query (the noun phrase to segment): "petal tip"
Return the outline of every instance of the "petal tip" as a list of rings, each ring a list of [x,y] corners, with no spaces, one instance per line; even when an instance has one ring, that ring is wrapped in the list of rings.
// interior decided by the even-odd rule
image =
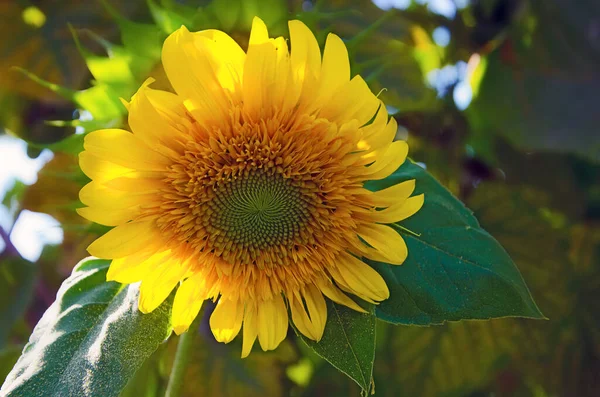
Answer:
[[[176,324],[178,325],[173,325],[173,329],[176,335],[178,335],[178,336],[188,331],[189,330],[189,326],[181,324]]]

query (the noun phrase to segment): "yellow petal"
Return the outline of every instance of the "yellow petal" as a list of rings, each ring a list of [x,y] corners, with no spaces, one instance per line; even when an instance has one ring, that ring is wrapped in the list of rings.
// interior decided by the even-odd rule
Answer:
[[[150,100],[149,95],[155,91],[143,85],[138,92],[133,96],[130,106],[128,122],[135,136],[138,137],[150,147],[170,157],[175,158],[184,152],[186,138],[183,131],[178,128],[181,120],[185,120],[187,116],[183,101],[176,95],[171,93],[165,92],[161,95],[152,95],[153,101]],[[168,115],[174,116],[172,119]]]
[[[340,271],[337,267],[332,267],[328,269],[330,274],[335,281],[337,286],[343,291],[347,293],[350,293],[360,298],[365,301],[373,304],[377,304],[378,302],[377,300],[373,299],[369,293],[363,293],[361,289],[354,289],[350,284],[344,277]]]
[[[387,111],[385,103],[379,99],[379,105],[377,113],[374,118],[372,123],[369,124],[362,127],[363,132],[365,137],[368,138],[374,134],[379,133],[382,129],[386,127],[389,122],[389,115]]]
[[[290,302],[290,306],[293,322],[301,333],[313,340],[319,341],[322,337],[327,318],[327,307],[322,294],[314,285],[307,285],[301,293],[297,292],[291,296]],[[304,306],[303,299],[306,304]]]
[[[364,167],[363,174],[366,179],[371,180],[377,180],[385,178],[398,169],[404,162],[408,153],[408,144],[404,141],[396,141],[390,144],[384,154],[376,159],[374,163],[367,167]]]
[[[359,236],[380,253],[386,260],[385,262],[392,264],[402,264],[405,260],[408,254],[408,250],[405,241],[397,232],[387,225],[375,224],[363,224],[359,226],[357,233]]]
[[[385,146],[391,144],[395,137],[397,132],[397,123],[395,119],[391,118],[385,127],[381,129],[367,138],[365,140],[368,146],[371,150],[375,150]]]
[[[258,322],[258,337],[260,345],[263,351],[272,350],[276,348],[286,337],[288,326],[288,318],[286,306],[281,296],[275,296],[270,300],[264,301],[258,304],[258,314],[257,318]]]
[[[173,257],[169,257],[145,275],[141,283],[139,305],[140,312],[149,313],[156,309],[169,295],[174,288],[184,277],[188,270],[186,264]]]
[[[340,123],[353,119],[358,121],[361,127],[374,117],[381,102],[371,91],[364,80],[359,76],[355,76],[351,81],[338,89],[329,100],[323,106],[318,116]]]
[[[137,221],[119,225],[100,237],[90,245],[87,249],[90,254],[99,258],[106,259],[111,259],[124,257],[130,255],[155,244],[157,240],[154,223],[151,221]]]
[[[341,287],[344,287],[354,294],[363,299],[374,303],[380,301],[387,299],[389,296],[389,291],[385,282],[381,276],[372,268],[357,258],[349,254],[344,253],[338,256],[338,262],[335,268],[330,269],[331,274]]]
[[[293,75],[297,84],[301,84],[303,94],[307,99],[314,100],[313,96],[316,91],[321,69],[321,52],[317,41],[315,37],[308,27],[303,22],[296,20],[288,22],[289,29],[290,33],[291,51],[290,61]]]
[[[81,216],[93,222],[107,226],[115,226],[126,223],[134,218],[139,214],[139,210],[134,208],[116,209],[107,210],[106,208],[90,207],[76,208],[76,212]]]
[[[97,182],[101,183],[128,173],[134,171],[132,168],[128,168],[108,161],[100,157],[94,155],[88,151],[84,151],[79,154],[79,163],[82,170],[89,178]]]
[[[246,55],[238,43],[227,34],[221,31],[212,29],[208,29],[193,34],[196,44],[203,56],[207,57],[210,63],[215,75],[221,86],[231,93],[234,93],[240,90],[243,79],[243,71]]]
[[[196,33],[190,33],[185,27],[181,27],[167,38],[164,43],[162,53],[162,60],[165,71],[172,85],[179,96],[186,99],[185,105],[197,121],[202,124],[208,124],[226,117],[230,108],[231,91],[236,84],[241,84],[242,68],[245,55],[236,43],[224,33],[215,31],[208,31]]]
[[[249,47],[255,45],[264,43],[269,41],[268,29],[264,21],[258,17],[254,17],[252,23],[249,41]]]
[[[92,181],[82,188],[79,193],[79,197],[82,203],[91,207],[99,207],[107,209],[124,209],[138,206],[145,202],[144,197],[145,196],[125,193],[124,192],[111,189],[106,186],[94,181]]]
[[[116,281],[122,283],[133,283],[141,281],[147,272],[153,270],[156,265],[156,261],[154,261],[150,258],[163,258],[164,253],[160,253],[150,250],[142,250],[128,256],[116,259],[113,259],[107,273],[107,281]]]
[[[138,172],[134,171],[119,177],[104,182],[104,185],[109,188],[116,190],[136,194],[147,194],[154,193],[163,189],[165,185],[162,179],[159,175],[143,172]]]
[[[253,345],[256,339],[258,334],[257,317],[257,311],[255,303],[247,303],[245,309],[243,324],[243,340],[241,357],[243,358],[247,357],[250,353]]]
[[[356,255],[356,256],[366,258],[374,261],[386,263],[391,264],[395,264],[399,265],[403,263],[391,263],[388,258],[375,249],[370,247],[366,247],[362,243],[361,246],[351,247],[350,252]]]
[[[380,211],[368,211],[355,210],[355,217],[371,222],[391,224],[390,223],[399,222],[415,214],[424,204],[424,194],[410,197],[404,201],[395,205],[393,205]]]
[[[171,163],[169,159],[153,150],[128,131],[117,129],[104,129],[89,133],[84,139],[84,148],[92,154],[113,163],[126,167],[140,170],[161,171],[165,170]]]
[[[221,296],[217,305],[211,316],[209,321],[212,332],[216,340],[220,342],[227,343],[231,342],[237,335],[241,329],[244,312],[244,303],[237,300],[230,300]]]
[[[282,37],[274,39],[268,39],[268,34],[263,22],[255,17],[253,25],[250,42],[244,68],[243,94],[244,102],[244,109],[253,120],[257,121],[262,118],[268,118],[276,111],[285,112],[295,105],[299,96],[301,87],[294,87],[290,65],[290,58],[287,43]]]
[[[174,300],[172,312],[172,319],[174,332],[179,335],[187,330],[198,314],[206,297],[206,288],[203,273],[196,273],[182,282],[177,291]]]
[[[325,281],[319,284],[319,288],[324,295],[332,301],[337,303],[348,307],[354,310],[363,313],[367,312],[361,307],[353,300],[341,291],[334,285],[330,281]]]
[[[319,104],[327,104],[333,95],[350,80],[350,66],[347,48],[341,38],[334,34],[330,33],[327,37],[323,55],[320,79],[320,89],[316,101]]]
[[[295,293],[288,297],[288,298],[292,320],[299,332],[311,339],[316,340],[316,335],[314,334],[313,327],[308,314],[306,311],[302,298],[298,292]]]
[[[369,202],[373,203],[374,206],[379,207],[386,207],[401,203],[409,197],[414,191],[416,183],[415,180],[408,180],[392,186],[388,188],[371,193],[368,198]]]

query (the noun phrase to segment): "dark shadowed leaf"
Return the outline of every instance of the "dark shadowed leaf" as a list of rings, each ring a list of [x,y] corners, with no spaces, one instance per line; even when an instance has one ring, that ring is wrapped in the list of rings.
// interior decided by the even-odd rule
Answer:
[[[373,306],[368,307],[370,312],[366,314],[360,313],[341,305],[336,304],[328,300],[327,302],[328,318],[322,339],[318,343],[309,339],[297,332],[301,339],[318,354],[358,383],[366,395],[371,391],[373,382],[372,374],[375,355],[375,325],[376,319],[373,313]]]
[[[514,263],[499,243],[481,227],[471,212],[466,207],[420,166],[408,161],[391,176],[380,182],[367,184],[369,189],[378,190],[405,180],[416,179],[416,194],[425,192],[425,204],[419,212],[402,223],[402,227],[415,233],[409,233],[402,229],[398,229],[407,243],[409,256],[402,266],[374,263],[375,268],[382,274],[390,289],[391,297],[376,307],[377,317],[392,323],[425,325],[442,323],[449,320],[484,319],[512,316],[543,318]]]

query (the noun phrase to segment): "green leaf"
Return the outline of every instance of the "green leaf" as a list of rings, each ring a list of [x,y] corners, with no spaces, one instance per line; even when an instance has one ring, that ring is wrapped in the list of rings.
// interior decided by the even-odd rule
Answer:
[[[356,382],[363,390],[364,394],[368,394],[371,390],[373,383],[372,377],[375,354],[375,327],[376,319],[373,312],[373,306],[369,306],[369,313],[360,313],[346,307],[327,300],[328,317],[322,339],[318,342],[309,339],[296,330],[296,332],[306,344],[314,350],[317,354],[325,359]]]
[[[107,56],[96,55],[83,46],[80,40],[79,35],[75,29],[71,28],[71,32],[77,47],[81,55],[84,59],[88,68],[95,80],[95,84],[105,84],[113,89],[118,96],[126,96],[135,90],[135,86],[137,82],[132,69],[133,59],[137,59],[131,53],[121,46],[114,45],[100,37],[90,34],[106,50]]]
[[[78,264],[71,275],[61,286],[55,302],[46,312],[34,330],[19,360],[2,387],[0,394],[8,396],[65,396],[70,395],[117,396],[141,365],[171,333],[170,316],[171,304],[169,299],[151,314],[143,315],[137,308],[139,289],[138,285],[123,286],[117,283],[105,281],[109,262],[105,260],[87,259]]]
[[[11,213],[14,208],[16,203],[21,199],[27,187],[26,184],[19,180],[15,179],[12,186],[6,191],[2,200],[1,204],[7,208]]]
[[[479,226],[478,222],[469,210],[426,171],[408,160],[394,174],[382,181],[369,183],[367,187],[372,190],[378,190],[412,178],[416,180],[416,194],[425,193],[425,203],[420,211],[402,223],[398,230],[403,235],[408,247],[408,258],[402,266],[395,266],[375,262],[374,266],[385,279],[390,290],[390,298],[376,307],[376,316],[391,323],[426,325],[466,319],[486,319],[513,316],[536,318],[544,318],[534,302],[517,268],[507,253],[495,239]]]
[[[155,397],[164,396],[165,391],[168,378],[162,373],[167,371],[161,371],[161,365],[165,361],[167,349],[170,344],[164,343],[147,359],[144,362],[120,393],[119,397]]]
[[[134,22],[129,20],[122,15],[105,0],[101,0],[102,4],[115,20],[118,25],[121,32],[121,37],[124,47],[131,51],[136,55],[158,60],[160,56],[162,45],[161,41],[162,35],[161,31],[156,25]]]
[[[218,23],[219,27],[226,31],[238,30],[243,31],[249,31],[254,17],[256,16],[262,19],[269,28],[269,32],[273,35],[282,34],[286,31],[286,26],[288,14],[288,7],[285,1],[281,0],[213,0],[207,8],[207,10]]]
[[[20,258],[8,258],[0,261],[0,348],[3,348],[6,342],[13,325],[22,315],[26,309],[31,299],[37,272],[36,267],[32,263]]]
[[[96,119],[86,120],[59,120],[47,121],[46,124],[58,127],[75,127],[76,133],[72,134],[57,142],[47,144],[27,141],[29,146],[38,149],[49,149],[55,153],[64,153],[76,155],[84,150],[83,146],[85,135],[89,132],[104,128],[118,128],[121,124],[121,118],[114,118],[103,120]]]
[[[98,1],[73,0],[68,2],[42,1],[34,2],[28,1],[0,2],[0,34],[3,39],[0,45],[0,85],[4,90],[35,98],[48,100],[55,97],[42,88],[17,73],[11,72],[10,68],[17,66],[28,70],[45,80],[71,88],[81,86],[88,78],[85,68],[72,39],[68,33],[68,24],[89,29],[105,37],[113,37],[117,27],[108,18],[107,13],[103,11]],[[126,16],[138,13],[145,5],[141,2],[119,2],[118,7],[121,14]],[[33,11],[39,18],[34,22],[25,16]]]
[[[78,91],[74,94],[73,101],[81,108],[90,112],[94,119],[101,120],[117,119],[121,117],[126,111],[118,96],[111,87],[104,85],[96,85],[84,90]]]
[[[192,17],[196,12],[195,8],[185,6],[180,4],[176,4],[158,5],[154,0],[148,0],[148,5],[153,18],[165,34],[170,34],[183,25],[189,28],[192,28]],[[185,8],[184,10],[177,8]]]

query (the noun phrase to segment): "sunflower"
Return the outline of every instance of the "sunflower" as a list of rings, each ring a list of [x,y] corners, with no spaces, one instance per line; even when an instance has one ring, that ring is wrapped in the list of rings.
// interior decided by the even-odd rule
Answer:
[[[258,17],[254,19],[246,53],[229,35],[215,29],[191,33],[183,26],[165,39],[161,61],[175,93],[151,89],[147,81],[126,105],[129,111],[128,122],[132,132],[111,128],[87,134],[79,164],[92,181],[81,190],[80,199],[87,207],[77,210],[88,220],[115,227],[87,247],[92,256],[113,260],[106,278],[123,283],[141,282],[139,308],[144,314],[157,308],[179,283],[172,309],[173,329],[178,335],[187,330],[207,298],[217,302],[209,323],[216,340],[228,343],[243,329],[242,357],[249,355],[256,338],[263,350],[275,349],[288,333],[288,312],[298,331],[317,342],[321,339],[327,319],[326,299],[362,312],[354,297],[376,304],[390,296],[383,278],[363,258],[399,265],[407,258],[407,247],[401,236],[390,225],[413,215],[423,205],[423,195],[411,196],[416,183],[412,179],[373,193],[363,187],[366,181],[385,179],[407,159],[407,142],[394,140],[397,124],[360,76],[351,77],[348,53],[342,39],[330,33],[322,55],[313,33],[300,21],[289,21],[291,52],[284,37],[269,38],[266,26]]]

